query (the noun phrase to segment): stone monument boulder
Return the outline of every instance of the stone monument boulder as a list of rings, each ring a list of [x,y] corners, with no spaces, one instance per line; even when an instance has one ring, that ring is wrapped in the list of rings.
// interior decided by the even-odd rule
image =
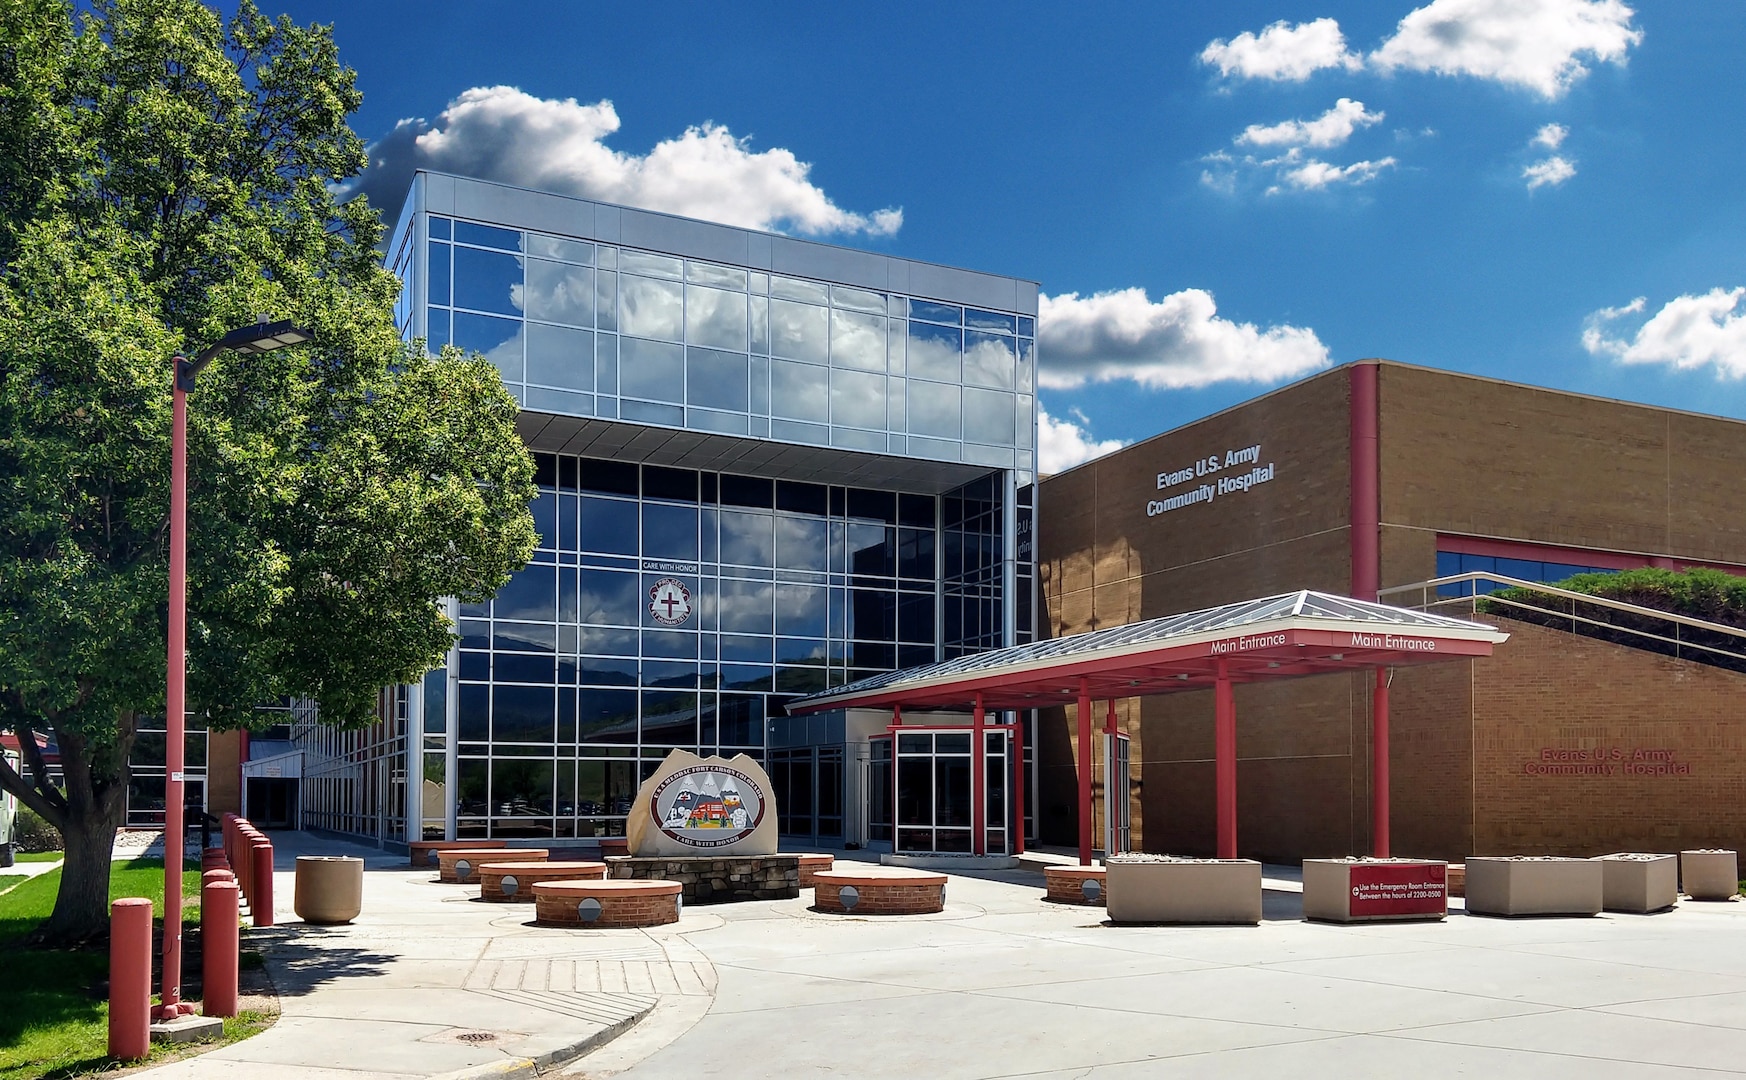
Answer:
[[[641,787],[628,816],[626,832],[630,856],[639,857],[774,855],[778,845],[777,809],[768,775],[751,757],[742,754],[728,760],[715,755],[707,758],[675,749]]]

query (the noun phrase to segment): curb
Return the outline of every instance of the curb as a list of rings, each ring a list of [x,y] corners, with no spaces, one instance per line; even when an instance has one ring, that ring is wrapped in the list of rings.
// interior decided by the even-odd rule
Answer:
[[[609,1026],[579,1041],[531,1058],[515,1058],[434,1075],[428,1080],[520,1080],[538,1076],[542,1071],[581,1056],[622,1034],[641,1020],[654,1008],[653,1003],[634,1015]]]

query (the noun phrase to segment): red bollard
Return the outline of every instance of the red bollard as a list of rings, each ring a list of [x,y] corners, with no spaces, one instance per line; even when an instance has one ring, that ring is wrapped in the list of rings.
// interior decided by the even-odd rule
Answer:
[[[213,847],[202,850],[202,871],[228,868],[229,862],[226,852],[220,847]]]
[[[108,1030],[108,1052],[111,1057],[126,1060],[145,1059],[150,1049],[149,1025],[151,983],[152,902],[143,898],[120,898],[111,904],[110,976]]]
[[[252,852],[252,873],[254,892],[250,897],[250,908],[254,927],[261,928],[274,926],[273,901],[273,848],[270,841],[263,839],[255,842]]]
[[[226,867],[206,870],[202,874],[202,889],[207,884],[217,881],[223,881],[235,884],[237,880],[235,873]]]
[[[238,874],[239,885],[245,900],[252,905],[254,901],[254,866],[252,854],[254,839],[252,828],[241,822],[237,832],[235,857],[232,861],[232,870]]]
[[[240,941],[238,890],[233,880],[207,880],[202,886],[202,935],[203,987],[202,1014],[209,1017],[234,1017],[238,1011],[239,955]]]

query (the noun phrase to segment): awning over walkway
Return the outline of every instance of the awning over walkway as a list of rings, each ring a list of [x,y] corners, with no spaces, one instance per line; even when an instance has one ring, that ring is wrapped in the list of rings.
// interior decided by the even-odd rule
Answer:
[[[895,731],[902,709],[970,709],[977,748],[987,712],[1074,705],[1077,751],[1080,859],[1088,862],[1092,853],[1092,758],[1094,703],[1103,702],[1106,738],[1119,740],[1114,701],[1209,687],[1215,694],[1215,776],[1218,856],[1227,859],[1237,857],[1237,754],[1234,684],[1358,670],[1375,672],[1371,704],[1373,855],[1389,855],[1388,668],[1486,656],[1509,636],[1486,624],[1306,590],[999,650],[868,678],[790,702],[787,710],[795,715],[850,708],[891,709]],[[973,826],[980,835],[983,774],[980,749],[973,750]],[[1022,749],[1013,750],[1014,761],[1022,761]]]
[[[1045,708],[1084,693],[1095,699],[1120,699],[1211,687],[1221,676],[1236,683],[1487,655],[1509,636],[1489,625],[1305,590],[993,651],[875,676],[792,701],[787,708],[794,715],[851,707],[939,709],[981,706],[992,710]]]

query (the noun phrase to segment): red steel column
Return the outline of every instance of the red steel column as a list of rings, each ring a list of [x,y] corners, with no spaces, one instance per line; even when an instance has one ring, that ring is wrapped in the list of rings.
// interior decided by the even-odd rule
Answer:
[[[143,898],[120,898],[111,903],[111,921],[108,1038],[108,1056],[126,1060],[144,1059],[150,1048],[149,1028],[150,1022],[152,902]]]
[[[1023,854],[1025,850],[1024,820],[1025,816],[1024,718],[1022,713],[1014,713],[1015,723],[1013,728],[1011,745],[1013,797],[1012,802],[1012,820],[1008,830],[1013,854]]]
[[[1372,702],[1372,782],[1373,856],[1380,858],[1390,858],[1390,826],[1389,671],[1378,667]]]
[[[1360,600],[1375,601],[1380,584],[1379,545],[1380,510],[1379,499],[1378,364],[1363,361],[1350,367],[1350,522],[1351,596]]]
[[[1223,859],[1237,859],[1236,741],[1234,697],[1226,662],[1222,660],[1217,663],[1215,689],[1215,774],[1217,821],[1217,857]]]
[[[1078,800],[1079,820],[1079,865],[1090,865],[1092,857],[1092,737],[1091,714],[1092,707],[1087,679],[1080,678],[1076,715],[1080,762]]]
[[[972,791],[971,822],[973,834],[973,853],[979,855],[986,854],[986,832],[985,827],[987,794],[985,788],[985,719],[984,700],[981,693],[977,693],[974,698],[972,717]]]

